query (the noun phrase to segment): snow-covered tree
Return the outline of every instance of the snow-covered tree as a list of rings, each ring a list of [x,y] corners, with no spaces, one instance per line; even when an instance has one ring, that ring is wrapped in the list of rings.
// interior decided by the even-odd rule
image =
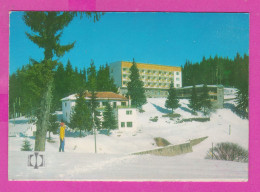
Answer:
[[[146,99],[144,87],[144,84],[140,79],[139,71],[138,70],[137,65],[134,59],[133,58],[133,63],[130,69],[130,74],[129,79],[130,77],[130,82],[128,82],[127,87],[128,90],[127,95],[131,97],[131,101],[132,105],[136,106],[137,107],[142,107],[142,105],[146,103]]]
[[[168,96],[165,103],[165,107],[168,108],[172,109],[172,114],[173,112],[173,110],[179,107],[180,105],[179,106],[179,101],[177,97],[175,88],[173,86],[173,82],[171,82],[170,87],[170,89],[168,91]]]

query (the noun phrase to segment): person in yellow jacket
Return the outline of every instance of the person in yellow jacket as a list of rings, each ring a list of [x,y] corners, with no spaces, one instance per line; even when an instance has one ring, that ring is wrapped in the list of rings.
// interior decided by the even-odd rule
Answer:
[[[65,139],[65,128],[66,128],[64,123],[62,121],[61,123],[60,126],[61,124],[60,131],[60,143],[59,152],[63,151],[64,153]]]

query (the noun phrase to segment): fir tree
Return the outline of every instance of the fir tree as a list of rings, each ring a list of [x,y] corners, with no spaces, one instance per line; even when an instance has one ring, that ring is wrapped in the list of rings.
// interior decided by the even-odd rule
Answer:
[[[32,151],[32,148],[30,143],[26,138],[23,142],[23,144],[21,150],[22,151]]]
[[[165,103],[165,107],[167,108],[171,108],[172,110],[172,114],[173,112],[173,110],[179,107],[180,105],[179,106],[179,101],[177,97],[175,88],[173,86],[173,82],[171,82],[170,87],[170,89],[168,91],[168,96]]]
[[[53,134],[57,134],[58,129],[59,127],[59,123],[57,119],[57,115],[53,114],[51,114],[50,117],[49,121],[50,123],[49,127],[48,125],[49,138],[50,140],[50,133],[52,132]]]
[[[25,24],[31,28],[32,32],[31,34],[27,33],[26,34],[29,39],[37,45],[44,50],[44,58],[41,64],[44,65],[47,73],[40,73],[40,78],[45,80],[44,92],[41,94],[42,98],[40,104],[40,109],[37,118],[37,127],[35,143],[35,151],[44,151],[45,147],[46,135],[49,122],[49,116],[51,108],[52,93],[53,87],[53,70],[58,63],[53,61],[53,57],[58,58],[62,56],[67,52],[74,47],[74,43],[63,45],[60,44],[60,40],[62,33],[63,29],[71,22],[74,16],[78,14],[77,12],[25,12],[23,17]],[[89,12],[80,12],[81,16],[85,15],[89,18],[94,17],[94,21],[100,19],[100,13],[94,13],[94,15]]]
[[[204,83],[202,90],[202,95],[200,96],[199,107],[203,109],[203,110],[204,115],[206,115],[209,110],[210,110],[212,106],[211,105],[210,97],[208,91],[207,85],[205,84]]]
[[[109,134],[109,131],[112,130],[117,129],[118,127],[117,121],[115,115],[111,106],[109,103],[110,102],[107,102],[105,107],[105,111],[103,113],[103,118],[102,127],[109,130],[108,131],[107,133]]]
[[[92,121],[91,119],[92,127],[94,127],[93,123],[95,123],[96,128],[99,129],[101,128],[101,123],[99,118],[100,114],[97,110],[98,106],[99,108],[99,102],[98,104],[96,94],[97,84],[97,80],[96,71],[94,63],[94,62],[92,59],[90,67],[87,70],[87,76],[88,80],[87,84],[91,94],[91,98],[89,104],[89,106],[91,110],[91,115]],[[93,119],[94,117],[94,121]]]
[[[197,93],[195,85],[193,85],[191,97],[189,101],[190,102],[189,106],[195,113],[198,109],[199,111],[199,105],[198,101],[199,103]]]
[[[70,126],[71,128],[80,130],[80,137],[82,136],[81,132],[84,131],[88,130],[89,132],[91,129],[91,112],[85,98],[85,92],[82,90],[78,95],[76,100],[76,104],[71,115]]]
[[[141,108],[143,104],[147,103],[146,102],[146,98],[144,88],[144,84],[140,79],[139,71],[138,70],[137,65],[134,59],[133,58],[133,63],[130,69],[130,74],[129,79],[130,77],[130,82],[128,82],[127,87],[128,91],[126,95],[131,97],[131,101],[132,105],[133,105],[139,108],[139,107]]]
[[[71,21],[73,17],[70,12],[57,13],[59,12],[25,12],[24,16],[23,18],[27,26],[31,28],[32,32],[31,34],[27,33],[26,34],[29,39],[41,48],[45,49],[44,50],[44,59],[41,63],[46,68],[46,73],[41,74],[43,79],[45,79],[46,83],[44,87],[44,91],[40,106],[40,110],[38,114],[37,121],[37,127],[35,143],[35,151],[45,151],[45,145],[46,135],[48,127],[49,121],[49,117],[51,105],[52,94],[53,82],[53,76],[52,72],[58,62],[53,62],[53,57],[55,56],[60,57],[72,48],[74,47],[74,43],[66,45],[61,45],[60,43],[61,33],[64,27],[66,27]]]

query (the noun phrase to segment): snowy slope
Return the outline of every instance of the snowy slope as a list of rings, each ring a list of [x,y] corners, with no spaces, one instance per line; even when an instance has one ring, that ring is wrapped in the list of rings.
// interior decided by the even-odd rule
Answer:
[[[97,150],[98,154],[94,154],[94,138],[92,134],[82,138],[74,137],[66,137],[64,154],[58,153],[59,141],[58,135],[52,135],[54,143],[46,142],[46,169],[42,170],[37,179],[63,179],[108,180],[112,179],[119,180],[176,180],[180,179],[189,180],[208,179],[212,180],[239,179],[247,179],[247,164],[243,163],[207,160],[204,159],[209,148],[219,142],[234,142],[248,149],[248,120],[242,119],[227,108],[217,110],[210,115],[210,121],[206,122],[189,122],[177,123],[176,119],[172,120],[168,117],[161,117],[170,111],[164,107],[165,102],[165,98],[150,98],[143,108],[146,112],[138,113],[138,127],[137,132],[120,132],[116,130],[109,136],[97,134]],[[23,136],[16,133],[28,131],[32,125],[25,121],[14,126],[13,121],[9,123],[9,134],[17,137],[9,137],[9,166],[10,179],[32,179],[36,176],[30,171],[23,175],[19,173],[26,169],[26,162],[21,168],[17,169],[15,158],[26,159],[28,152],[19,152],[24,138]],[[203,137],[208,136],[208,138],[200,144],[193,147],[194,152],[174,157],[160,157],[147,155],[141,156],[132,156],[131,153],[156,148],[154,137],[163,137],[173,144],[179,144],[195,138]],[[188,100],[180,100],[181,106],[174,112],[181,115],[180,119],[185,118],[204,116],[199,112],[198,116],[193,116],[188,106]],[[151,122],[149,119],[158,115],[158,122]],[[34,138],[32,137],[27,139],[34,145]],[[52,168],[55,164],[59,164],[56,171]],[[95,174],[88,175],[91,170],[95,170]],[[114,175],[104,174],[112,172],[115,169]],[[229,134],[229,127],[231,127],[231,134]],[[147,172],[142,174],[140,170]],[[61,168],[66,167],[66,171]],[[156,172],[154,169],[162,171]],[[193,170],[192,174],[189,170]]]

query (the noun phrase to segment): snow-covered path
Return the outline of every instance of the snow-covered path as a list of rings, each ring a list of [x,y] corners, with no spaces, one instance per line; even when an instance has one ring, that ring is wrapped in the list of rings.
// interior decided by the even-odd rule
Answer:
[[[169,157],[165,157],[146,155],[141,156],[129,155],[118,155],[96,154],[70,153],[60,153],[48,152],[44,153],[45,159],[45,168],[34,169],[31,167],[27,167],[27,163],[29,152],[10,152],[9,157],[9,179],[20,180],[75,180],[122,181],[126,180],[145,181],[159,180],[170,181],[182,180],[189,181],[197,181],[201,180],[206,181],[222,180],[229,181],[247,181],[248,168],[246,163],[241,163],[225,161],[218,161],[198,159],[183,158],[183,156]]]

